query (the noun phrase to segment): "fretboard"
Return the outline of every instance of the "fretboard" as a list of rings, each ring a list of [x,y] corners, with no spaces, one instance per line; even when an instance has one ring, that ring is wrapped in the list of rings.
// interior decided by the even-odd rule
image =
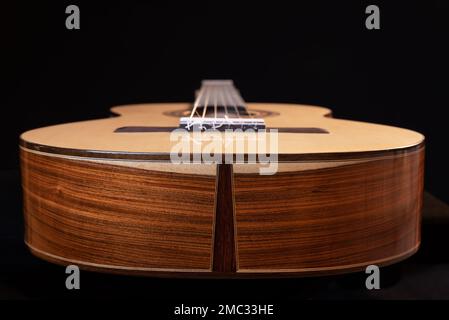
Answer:
[[[203,80],[201,88],[197,92],[190,116],[186,117],[180,119],[180,126],[189,129],[198,127],[202,130],[211,128],[219,130],[228,129],[234,129],[238,128],[245,129],[251,128],[256,130],[265,128],[264,119],[254,118],[248,110],[243,99],[231,80]]]
[[[232,80],[203,80],[201,88],[197,91],[197,95],[193,107],[191,116],[196,117],[212,117],[217,118],[225,116],[225,115],[231,118],[248,117],[249,115],[246,108],[245,103],[239,92],[234,85]]]

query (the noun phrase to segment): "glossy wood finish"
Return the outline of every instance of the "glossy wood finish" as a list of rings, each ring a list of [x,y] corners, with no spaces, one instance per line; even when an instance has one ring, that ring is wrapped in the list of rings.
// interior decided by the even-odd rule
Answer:
[[[233,168],[232,164],[219,164],[217,167],[216,204],[214,231],[213,256],[213,271],[224,273],[231,273],[236,271],[237,267],[237,262],[235,236],[235,213],[234,204],[233,181]]]
[[[177,118],[171,114],[187,109],[188,104],[145,104],[112,108],[118,117],[53,126],[29,131],[21,136],[21,163],[24,195],[25,241],[33,253],[47,260],[65,265],[73,263],[90,270],[158,276],[228,277],[287,276],[319,275],[361,270],[370,264],[386,265],[399,261],[414,253],[419,248],[424,154],[424,136],[407,129],[329,118],[330,110],[325,108],[279,104],[249,104],[249,110],[267,114],[265,120],[268,127],[283,128],[289,132],[279,132],[278,172],[272,176],[259,176],[257,164],[235,164],[217,165],[183,165],[170,163],[170,151],[174,144],[165,128],[177,127]],[[148,132],[114,132],[122,127],[157,128]],[[329,133],[302,132],[304,128],[320,128]],[[200,138],[195,142],[203,146],[209,140]],[[249,150],[244,150],[245,160]]]
[[[111,110],[121,116],[104,119],[78,122],[40,128],[26,132],[21,135],[21,145],[29,149],[56,154],[108,158],[158,160],[169,160],[171,151],[178,141],[170,141],[170,133],[164,132],[117,133],[115,130],[122,127],[136,126],[175,127],[179,126],[179,119],[165,113],[188,108],[190,104],[142,104],[116,107]],[[425,139],[421,134],[410,130],[389,126],[332,118],[328,117],[330,110],[326,108],[301,105],[248,103],[249,110],[277,111],[264,119],[268,128],[319,128],[325,130],[330,134],[314,133],[279,133],[278,153],[280,161],[295,161],[303,159],[321,159],[330,155],[335,159],[346,156],[353,157],[352,153],[377,152],[407,148],[418,145]],[[196,140],[204,147],[209,144],[209,140]]]
[[[233,174],[232,165],[223,165],[216,175],[204,175],[193,169],[168,168],[172,164],[150,163],[137,167],[135,163],[75,160],[39,154],[25,150],[21,151],[26,227],[26,241],[33,253],[47,260],[65,265],[74,263],[91,270],[159,276],[206,277],[270,277],[319,275],[361,270],[371,263],[381,265],[390,264],[406,258],[417,250],[420,242],[420,229],[424,148],[396,151],[389,156],[319,163],[280,163],[279,173],[273,176],[260,176],[252,165],[239,165]]]
[[[234,180],[239,267],[239,272],[258,273],[269,272],[330,273],[345,270],[357,270],[369,264],[379,264],[390,263],[409,255],[417,250],[420,242],[420,228],[423,182],[424,147],[416,151],[397,153],[391,156],[340,165],[337,161],[333,166],[310,170],[300,170],[302,164],[298,164],[298,171],[281,172],[272,176],[262,176],[255,174],[235,174]]]
[[[209,176],[156,171],[41,155],[21,150],[24,199],[25,227],[25,241],[34,251],[51,258],[59,259],[61,263],[73,262],[103,268],[156,271],[202,272],[211,270],[211,250],[215,189],[215,176]]]

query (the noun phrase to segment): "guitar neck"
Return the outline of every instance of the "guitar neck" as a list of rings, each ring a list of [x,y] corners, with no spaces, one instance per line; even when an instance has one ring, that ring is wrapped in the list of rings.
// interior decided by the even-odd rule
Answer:
[[[244,101],[236,87],[234,85],[232,80],[203,80],[202,85],[196,96],[191,115],[193,117],[212,117],[217,118],[226,115],[229,117],[235,117],[235,118],[248,116],[248,112]]]
[[[265,123],[263,119],[259,118],[254,118],[247,108],[243,99],[231,80],[203,80],[202,85],[197,94],[191,113],[189,117],[184,117],[180,119],[180,126],[189,130],[193,128],[199,128],[200,130],[211,129],[215,130],[234,129],[246,129],[250,128],[256,130],[265,128]]]

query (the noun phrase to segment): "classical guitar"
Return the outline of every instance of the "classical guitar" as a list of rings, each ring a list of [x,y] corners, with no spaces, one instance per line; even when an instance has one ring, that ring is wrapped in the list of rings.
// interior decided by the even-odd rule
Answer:
[[[141,104],[112,107],[114,117],[51,126],[24,132],[20,138],[20,148],[25,220],[25,242],[33,254],[48,261],[64,265],[75,264],[88,270],[153,276],[212,277],[300,276],[340,273],[364,270],[369,264],[386,265],[403,260],[417,251],[419,246],[424,164],[424,137],[417,132],[395,127],[332,118],[330,109],[304,105],[265,103],[246,103],[230,80],[208,80],[203,82],[192,104],[184,103]]]

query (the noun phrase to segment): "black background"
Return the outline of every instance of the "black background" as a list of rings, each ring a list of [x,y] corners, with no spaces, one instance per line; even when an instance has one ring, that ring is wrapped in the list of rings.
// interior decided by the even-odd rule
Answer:
[[[447,46],[449,1],[356,1],[264,2],[192,2],[135,2],[59,1],[7,2],[1,6],[1,73],[4,83],[1,87],[2,95],[1,155],[3,209],[1,213],[1,229],[6,255],[2,266],[9,270],[29,265],[44,266],[48,272],[56,268],[37,261],[26,253],[21,242],[22,234],[20,180],[18,168],[18,138],[21,132],[41,126],[108,116],[108,109],[116,104],[168,101],[193,101],[193,91],[199,87],[201,79],[226,78],[233,79],[246,101],[270,102],[289,102],[320,105],[332,108],[336,117],[388,124],[416,130],[426,135],[426,190],[449,203],[449,188],[445,185],[449,172],[445,155],[447,132],[448,51]],[[81,30],[65,29],[65,7],[70,4],[78,5],[81,12]],[[374,3],[380,7],[381,30],[365,29],[365,7]],[[88,275],[96,281],[119,281],[122,285],[144,281],[103,276]],[[18,268],[6,289],[13,293],[23,270]],[[28,280],[23,280],[19,290],[21,296]],[[172,289],[176,291],[180,282],[174,281]],[[36,290],[27,296],[36,297]],[[26,272],[36,269],[24,267]]]
[[[107,116],[109,107],[117,104],[159,101],[192,101],[194,91],[205,78],[233,78],[246,101],[272,102],[290,102],[322,105],[332,108],[336,117],[383,123],[417,130],[426,135],[427,155],[426,187],[434,194],[449,202],[449,188],[444,187],[449,171],[444,154],[446,148],[448,103],[446,99],[448,70],[447,23],[448,0],[375,2],[355,1],[316,1],[292,3],[266,3],[218,2],[214,3],[138,2],[57,1],[51,2],[7,3],[2,9],[1,29],[2,73],[6,84],[2,99],[4,123],[1,127],[4,155],[1,159],[3,168],[17,169],[17,144],[19,133],[39,126]],[[381,30],[367,30],[365,26],[365,7],[376,2],[381,8]],[[82,13],[80,30],[65,29],[65,6],[77,2]]]

